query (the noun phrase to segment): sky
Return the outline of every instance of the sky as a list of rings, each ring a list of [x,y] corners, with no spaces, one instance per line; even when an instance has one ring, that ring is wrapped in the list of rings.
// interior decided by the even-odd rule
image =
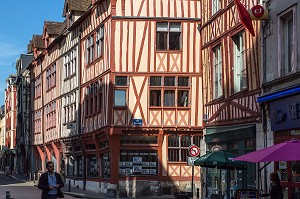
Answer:
[[[15,63],[16,63],[16,59],[20,57],[20,54],[23,54],[27,52],[27,46],[32,38],[33,34],[42,34],[44,21],[54,21],[61,22],[65,20],[62,16],[64,4],[64,0],[16,0],[14,1],[5,1],[1,2],[0,7],[0,106],[4,104],[4,93],[6,86],[6,80],[10,74],[16,74]]]

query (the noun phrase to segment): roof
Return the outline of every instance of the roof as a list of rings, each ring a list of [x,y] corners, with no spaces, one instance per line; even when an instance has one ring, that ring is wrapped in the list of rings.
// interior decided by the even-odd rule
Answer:
[[[44,49],[45,47],[44,40],[43,42],[42,35],[33,35],[32,41],[33,45],[35,48]]]
[[[44,25],[47,30],[47,34],[50,35],[57,35],[61,34],[66,27],[66,23],[64,22],[56,22],[46,21],[45,20]]]
[[[65,3],[63,13],[63,17],[65,17],[67,12],[70,11],[80,11],[85,12],[91,4],[93,2],[90,0],[65,0]]]

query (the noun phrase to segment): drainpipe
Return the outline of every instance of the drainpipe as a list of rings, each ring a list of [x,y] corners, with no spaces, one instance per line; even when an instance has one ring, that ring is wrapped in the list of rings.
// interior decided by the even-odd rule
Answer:
[[[82,28],[80,27],[78,27],[78,35],[79,33],[78,39],[79,37],[78,46],[78,59],[79,57],[78,66],[78,91],[79,89],[78,93],[79,97],[78,104],[79,102],[78,109],[78,129],[79,141],[82,133],[81,128],[81,110],[82,106],[81,101],[81,59],[81,40]],[[83,190],[87,189],[86,188],[86,157],[84,149],[84,147],[82,147],[83,158]]]

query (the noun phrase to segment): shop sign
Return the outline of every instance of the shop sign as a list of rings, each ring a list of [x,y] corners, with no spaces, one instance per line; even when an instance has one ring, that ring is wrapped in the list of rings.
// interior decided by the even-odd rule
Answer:
[[[283,130],[300,128],[300,95],[295,95],[297,96],[293,96],[278,100],[270,102],[270,109],[271,127],[272,131],[276,131]]]
[[[256,5],[254,6],[249,10],[248,11],[248,12],[250,15],[251,20],[264,20],[269,18],[268,9],[260,5]]]

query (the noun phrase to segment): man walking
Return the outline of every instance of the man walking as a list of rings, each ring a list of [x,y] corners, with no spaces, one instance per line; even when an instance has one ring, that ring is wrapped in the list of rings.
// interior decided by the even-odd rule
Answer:
[[[46,165],[48,172],[43,173],[39,179],[38,188],[42,190],[42,194],[41,199],[52,199],[63,198],[64,196],[61,191],[60,188],[64,187],[64,184],[59,173],[54,172],[54,164],[52,161],[48,161]]]

